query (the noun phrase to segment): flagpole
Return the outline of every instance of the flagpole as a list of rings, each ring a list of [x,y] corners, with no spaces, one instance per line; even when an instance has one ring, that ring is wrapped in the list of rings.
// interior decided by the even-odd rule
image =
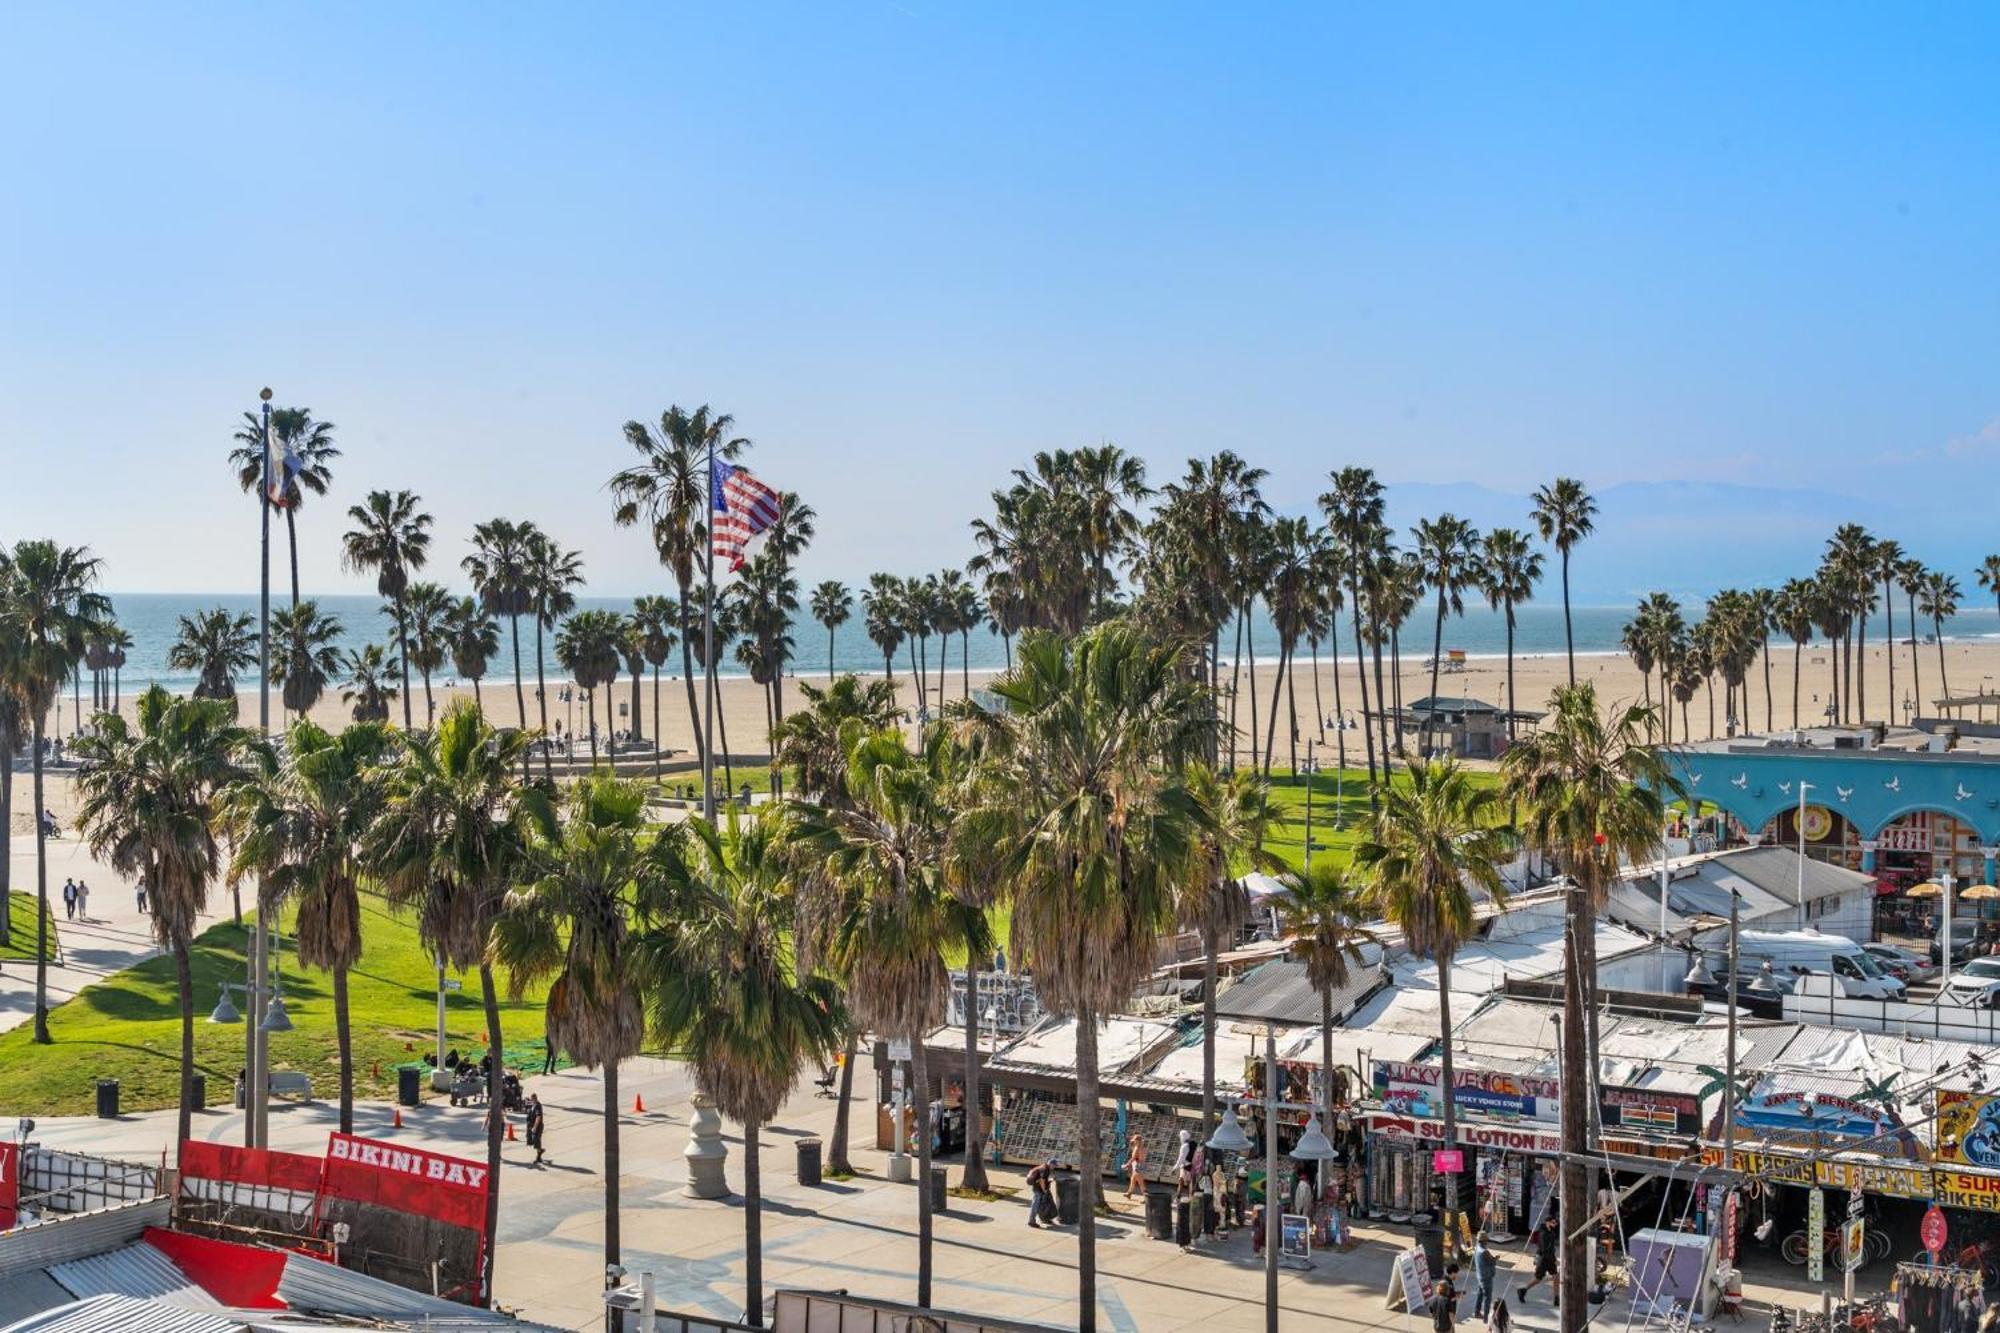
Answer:
[[[258,877],[254,919],[250,942],[250,992],[245,1024],[247,1045],[246,1144],[260,1148],[266,1146],[265,1092],[268,1087],[266,1065],[268,1057],[258,1001],[265,985],[265,930],[263,880]],[[259,660],[260,664],[259,724],[262,735],[269,736],[270,668],[270,571],[271,389],[267,387],[260,392],[263,451],[260,492],[261,527]]]
[[[704,741],[702,749],[703,803],[704,817],[713,824],[717,816],[713,785],[714,750],[713,742],[716,695],[714,624],[714,526],[715,520],[714,439],[711,431],[707,442],[705,547],[705,580],[706,584],[704,637],[705,705],[703,721]]]

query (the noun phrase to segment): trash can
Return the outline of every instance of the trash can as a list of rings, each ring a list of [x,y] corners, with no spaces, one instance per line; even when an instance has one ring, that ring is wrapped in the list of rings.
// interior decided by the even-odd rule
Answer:
[[[1155,1186],[1149,1188],[1146,1195],[1146,1222],[1148,1235],[1157,1240],[1173,1240],[1173,1197],[1170,1191],[1162,1187]]]
[[[796,1169],[798,1184],[805,1186],[819,1186],[822,1182],[822,1141],[814,1137],[806,1137],[796,1141]]]
[[[198,1111],[205,1109],[206,1105],[206,1078],[204,1074],[194,1073],[191,1077],[191,1088],[190,1105],[193,1110]]]
[[[1081,1192],[1081,1182],[1079,1177],[1073,1174],[1059,1176],[1056,1183],[1057,1188],[1058,1222],[1063,1225],[1077,1225],[1080,1217],[1079,1201]]]
[[[1191,1212],[1191,1199],[1177,1199],[1174,1204],[1173,1238],[1178,1245],[1185,1249],[1192,1243],[1193,1235]]]
[[[933,1165],[930,1170],[929,1187],[933,1214],[942,1213],[948,1209],[948,1172],[946,1167]]]
[[[421,1070],[415,1066],[405,1065],[398,1068],[398,1101],[403,1107],[418,1107],[421,1099]]]
[[[96,1083],[96,1115],[100,1118],[112,1119],[119,1117],[120,1084],[117,1079],[99,1079]]]

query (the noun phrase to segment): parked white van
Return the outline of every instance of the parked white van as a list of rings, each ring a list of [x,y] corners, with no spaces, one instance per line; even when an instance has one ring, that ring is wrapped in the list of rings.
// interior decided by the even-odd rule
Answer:
[[[1905,983],[1889,974],[1874,957],[1850,938],[1810,929],[1790,932],[1741,931],[1738,944],[1739,970],[1747,974],[1769,962],[1776,978],[1787,981],[1802,974],[1827,973],[1838,981],[1846,997],[1897,1000],[1905,998]],[[1726,967],[1726,940],[1721,948],[1704,949],[1712,968]]]

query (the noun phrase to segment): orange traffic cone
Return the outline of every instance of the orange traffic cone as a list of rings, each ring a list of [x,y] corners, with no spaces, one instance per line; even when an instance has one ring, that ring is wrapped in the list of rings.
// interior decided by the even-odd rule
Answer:
[[[645,1109],[642,1097],[635,1094],[634,1103],[634,1115],[640,1115],[645,1114]]]
[[[517,1138],[514,1126],[511,1120],[505,1121],[505,1140],[511,1142],[517,1141]]]
[[[414,1046],[412,1041],[406,1040],[405,1047],[406,1052],[414,1050]]]
[[[401,1128],[403,1123],[400,1109],[400,1105],[394,1109],[393,1128]]]

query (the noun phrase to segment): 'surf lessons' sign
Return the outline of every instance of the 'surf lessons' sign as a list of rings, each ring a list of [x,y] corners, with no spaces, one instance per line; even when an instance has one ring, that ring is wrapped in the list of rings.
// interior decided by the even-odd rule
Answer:
[[[1555,1121],[1560,1117],[1559,1084],[1554,1080],[1473,1069],[1454,1070],[1454,1103],[1458,1112],[1474,1112],[1517,1119]],[[1442,1116],[1441,1067],[1380,1060],[1373,1062],[1373,1083],[1376,1096],[1389,1110],[1416,1117],[1438,1117]]]
[[[1692,1135],[1700,1131],[1701,1103],[1694,1094],[1634,1087],[1606,1086],[1601,1089],[1601,1121],[1607,1132],[1616,1129],[1645,1132]]]

